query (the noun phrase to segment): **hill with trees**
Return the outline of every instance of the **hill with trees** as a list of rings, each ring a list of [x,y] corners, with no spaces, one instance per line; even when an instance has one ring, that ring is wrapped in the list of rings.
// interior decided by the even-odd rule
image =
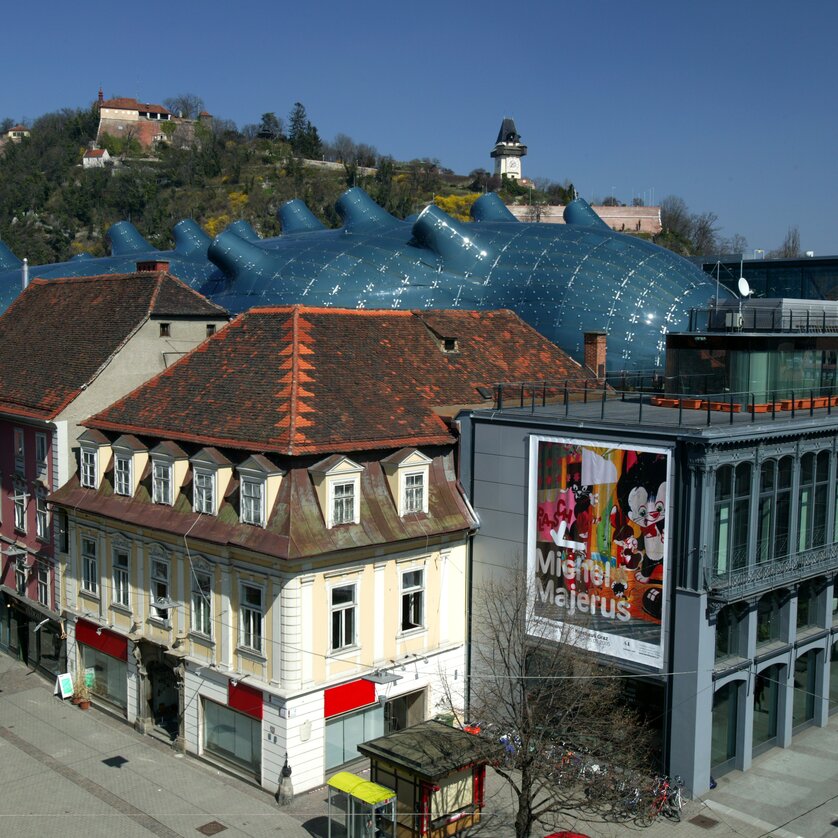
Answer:
[[[154,246],[164,249],[172,246],[171,229],[182,218],[194,218],[212,237],[233,221],[245,218],[263,237],[280,234],[275,211],[287,200],[300,197],[329,228],[341,224],[333,205],[341,193],[350,186],[360,186],[391,214],[404,219],[432,201],[457,218],[468,219],[470,205],[483,191],[497,191],[505,202],[534,205],[568,203],[575,195],[572,184],[537,179],[532,185],[494,176],[479,168],[464,176],[455,174],[434,158],[399,161],[340,132],[331,142],[323,141],[301,102],[294,103],[286,120],[271,111],[263,114],[259,122],[238,128],[232,121],[216,118],[196,121],[190,144],[173,138],[144,153],[135,139],[103,136],[99,142],[113,156],[112,166],[84,169],[81,164],[83,154],[96,140],[99,119],[96,104],[87,109],[66,109],[41,116],[32,123],[30,138],[0,147],[0,240],[33,265],[61,261],[83,252],[96,256],[108,253],[105,231],[115,222],[129,219]],[[675,213],[658,242],[689,255],[703,251],[708,245],[698,226]],[[203,99],[190,93],[164,100],[169,109],[188,118],[203,111]],[[7,130],[14,122],[6,118],[0,125]]]

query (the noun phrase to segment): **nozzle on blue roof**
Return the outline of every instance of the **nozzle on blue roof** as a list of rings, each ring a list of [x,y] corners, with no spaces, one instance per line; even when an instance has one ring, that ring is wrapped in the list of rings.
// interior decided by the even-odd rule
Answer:
[[[352,187],[341,195],[336,203],[335,207],[344,223],[344,228],[350,232],[362,232],[366,230],[379,230],[402,223],[374,201],[365,191],[358,187]]]
[[[427,247],[442,259],[447,270],[486,275],[494,260],[494,255],[474,239],[473,230],[447,214],[432,203],[422,211],[412,228],[413,235],[417,242]]]
[[[249,222],[243,219],[239,219],[226,226],[225,231],[230,232],[249,242],[253,242],[260,241],[260,236],[255,230]]]
[[[583,198],[576,198],[565,207],[563,215],[566,224],[573,226],[599,227],[609,230],[611,229],[596,213],[588,203]]]
[[[132,223],[125,221],[121,221],[112,225],[107,232],[107,237],[110,243],[112,256],[122,256],[155,250],[142,236]]]
[[[0,241],[0,270],[13,270],[21,267],[23,261],[14,255],[14,254],[6,244]]]
[[[172,231],[175,244],[175,251],[180,255],[205,254],[211,240],[208,236],[193,219],[183,219],[175,225]]]
[[[234,279],[244,272],[251,274],[255,273],[272,274],[271,255],[265,250],[243,239],[226,229],[215,237],[209,247],[207,253],[209,260],[219,267],[227,276]]]
[[[321,223],[301,199],[292,199],[284,204],[278,209],[277,216],[282,228],[283,234],[306,232],[325,229],[325,225]]]
[[[470,212],[472,219],[476,221],[507,222],[518,222],[518,220],[507,207],[497,193],[492,192],[481,195],[472,205]]]

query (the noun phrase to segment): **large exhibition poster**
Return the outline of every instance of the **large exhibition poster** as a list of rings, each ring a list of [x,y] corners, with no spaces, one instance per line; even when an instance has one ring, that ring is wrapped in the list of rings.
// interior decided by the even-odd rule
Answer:
[[[528,569],[538,629],[600,653],[658,668],[663,667],[663,643],[668,564],[667,514],[669,510],[670,454],[668,450],[571,439],[532,436],[531,440]]]

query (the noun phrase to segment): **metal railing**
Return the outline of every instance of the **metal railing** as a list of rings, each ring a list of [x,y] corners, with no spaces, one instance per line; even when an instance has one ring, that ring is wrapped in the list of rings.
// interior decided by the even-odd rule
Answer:
[[[722,574],[710,574],[710,594],[712,598],[727,602],[736,600],[746,596],[758,594],[789,583],[798,581],[803,578],[834,572],[838,570],[838,542],[827,543],[778,558],[758,563]]]
[[[782,308],[778,305],[772,307],[747,305],[740,309],[727,305],[716,308],[694,308],[689,311],[688,332],[724,332],[747,331],[774,332],[838,332],[838,311],[828,311],[823,306],[804,307],[793,309]]]
[[[831,416],[835,407],[838,413],[838,386],[801,389],[790,388],[768,392],[672,392],[666,388],[667,381],[662,375],[651,379],[642,377],[630,382],[637,386],[616,389],[607,381],[580,380],[515,382],[497,383],[493,389],[494,410],[524,409],[534,414],[593,419],[695,427],[701,425],[729,424],[793,418],[797,416]]]

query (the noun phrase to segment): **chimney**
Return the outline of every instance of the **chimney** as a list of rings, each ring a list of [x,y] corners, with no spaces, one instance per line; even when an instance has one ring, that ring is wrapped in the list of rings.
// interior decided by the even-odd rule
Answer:
[[[22,265],[22,287],[24,291],[29,285],[29,273],[28,258],[24,257]]]
[[[151,272],[168,271],[170,263],[165,260],[144,260],[136,262],[136,268],[137,272]]]
[[[584,366],[596,374],[598,379],[604,379],[606,366],[606,347],[607,333],[604,331],[593,331],[584,333]]]

